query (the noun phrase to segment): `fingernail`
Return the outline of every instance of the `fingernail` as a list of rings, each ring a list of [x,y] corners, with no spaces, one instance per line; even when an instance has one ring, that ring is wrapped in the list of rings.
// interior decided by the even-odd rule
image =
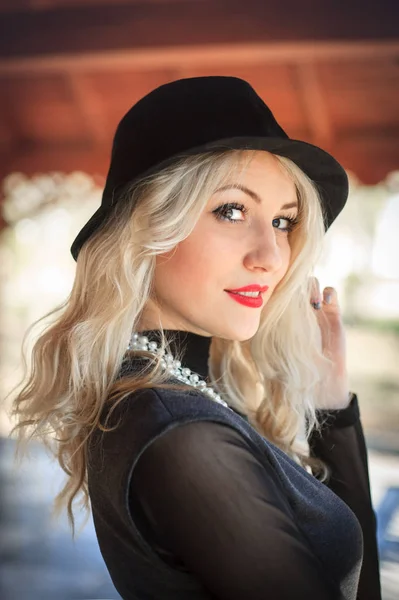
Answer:
[[[330,304],[332,300],[332,295],[331,293],[327,293],[325,296],[325,302],[328,304]]]

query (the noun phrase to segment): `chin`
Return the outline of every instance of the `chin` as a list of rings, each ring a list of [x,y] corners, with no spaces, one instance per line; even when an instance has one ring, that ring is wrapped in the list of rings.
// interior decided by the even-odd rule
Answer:
[[[242,342],[246,341],[250,339],[255,335],[259,328],[259,322],[258,322],[252,326],[238,328],[228,333],[230,334],[225,336],[224,335],[225,339],[230,339],[236,341]]]

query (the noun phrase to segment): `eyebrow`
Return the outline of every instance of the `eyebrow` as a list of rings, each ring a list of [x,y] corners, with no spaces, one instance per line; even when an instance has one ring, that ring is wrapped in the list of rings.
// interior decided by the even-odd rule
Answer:
[[[256,203],[261,204],[262,200],[258,194],[245,186],[238,184],[233,185],[226,185],[221,187],[217,189],[215,193],[218,192],[227,190],[232,189],[237,189],[243,192],[253,199]],[[294,202],[292,203],[284,204],[280,209],[298,208],[298,202]]]

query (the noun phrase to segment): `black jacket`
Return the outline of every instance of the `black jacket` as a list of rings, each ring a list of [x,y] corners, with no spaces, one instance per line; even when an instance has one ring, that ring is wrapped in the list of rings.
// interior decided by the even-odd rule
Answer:
[[[314,435],[310,441],[312,455],[321,457],[332,467],[333,476],[328,486],[320,482],[278,448],[259,434],[242,415],[213,401],[192,388],[184,392],[150,389],[137,391],[122,402],[112,416],[111,424],[121,421],[114,432],[93,434],[87,449],[89,490],[95,527],[101,552],[115,586],[123,599],[161,599],[280,600],[314,598],[318,600],[381,600],[380,590],[375,517],[371,502],[366,451],[356,395],[347,409],[333,413],[321,437]],[[187,346],[184,364],[202,375],[206,375],[210,338],[189,334],[183,338]],[[124,365],[120,376],[135,369],[134,361]]]

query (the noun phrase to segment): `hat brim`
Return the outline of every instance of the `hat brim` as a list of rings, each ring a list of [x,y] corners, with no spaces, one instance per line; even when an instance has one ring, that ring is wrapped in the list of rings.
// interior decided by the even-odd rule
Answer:
[[[328,226],[332,223],[344,207],[348,197],[348,177],[345,170],[332,155],[317,146],[300,140],[265,137],[241,137],[239,138],[231,138],[207,144],[206,149],[226,148],[237,149],[264,150],[291,159],[315,184],[321,196],[327,214]]]
[[[168,166],[180,158],[218,149],[257,150],[267,151],[290,159],[315,183],[322,200],[327,220],[326,225],[326,231],[344,207],[348,196],[348,178],[344,169],[334,157],[327,152],[316,146],[306,142],[288,138],[258,137],[253,136],[249,137],[235,137],[212,141],[202,145],[190,148],[172,156],[167,159],[156,164],[126,184],[150,175],[159,171]],[[111,209],[103,203],[81,230],[71,246],[71,253],[75,261],[83,244],[104,222]],[[102,195],[113,193],[108,182]]]

